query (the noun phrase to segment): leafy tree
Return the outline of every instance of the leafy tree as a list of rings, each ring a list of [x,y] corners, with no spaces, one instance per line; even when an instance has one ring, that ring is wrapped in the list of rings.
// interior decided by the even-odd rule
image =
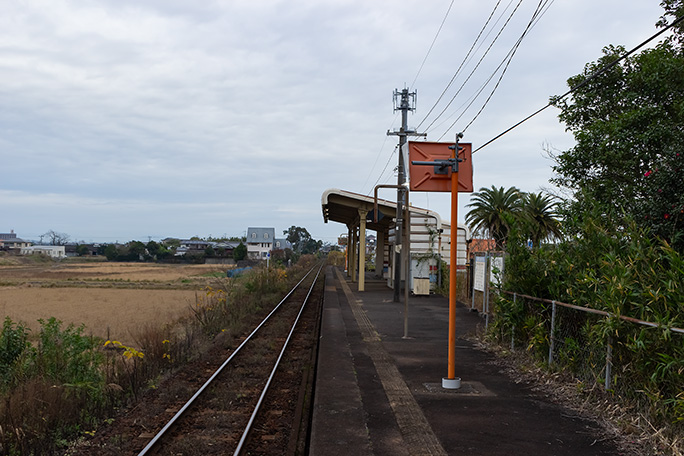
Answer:
[[[206,247],[204,251],[205,256],[211,257],[215,256],[216,253],[214,248],[210,245],[211,246]]]
[[[313,239],[308,239],[304,244],[301,249],[301,252],[303,255],[308,254],[312,254],[316,253],[321,249],[323,245],[322,241],[317,241]]]
[[[76,246],[76,253],[80,256],[84,256],[89,254],[89,250],[88,246],[83,244],[80,244]]]
[[[104,254],[109,261],[113,261],[116,260],[119,254],[117,246],[113,244],[108,244],[104,249]]]
[[[233,259],[237,261],[240,261],[245,259],[247,255],[247,249],[243,242],[240,242],[240,244],[234,248],[233,253]]]
[[[553,168],[557,176],[551,181],[574,192],[574,201],[567,206],[569,216],[580,217],[595,202],[606,216],[618,216],[615,222],[624,227],[623,214],[640,221],[651,233],[672,242],[679,251],[684,251],[684,194],[684,127],[684,54],[673,40],[667,40],[648,50],[627,58],[576,90],[568,100],[551,99],[561,110],[559,117],[576,139],[576,146],[555,156],[556,164]],[[625,52],[622,47],[607,46],[601,59],[586,65],[583,73],[568,79],[569,86],[575,86],[586,81],[587,77]],[[681,10],[681,0],[665,0],[666,11],[675,12]]]
[[[675,19],[684,15],[684,2],[681,0],[662,0],[660,5],[665,9],[665,13],[656,24],[659,27],[665,27]],[[680,45],[684,44],[684,22],[681,22],[674,26],[675,33],[674,37]]]
[[[304,249],[312,238],[310,234],[306,228],[296,226],[292,226],[282,233],[286,235],[286,239],[292,244],[294,252],[302,253]]]
[[[561,238],[561,227],[560,229],[559,215],[557,211],[558,202],[554,201],[554,197],[550,195],[545,195],[541,193],[528,193],[524,195],[523,206],[520,215],[522,223],[525,227],[525,232],[529,233],[529,238],[532,242],[532,246],[539,247],[542,241],[551,237]]]
[[[130,260],[135,261],[139,261],[141,257],[145,255],[146,251],[145,244],[139,241],[131,241],[127,244],[129,255]]]
[[[466,217],[466,222],[477,232],[485,233],[495,240],[497,249],[502,250],[508,237],[511,227],[522,208],[523,194],[515,186],[507,189],[492,186],[491,189],[481,188],[479,192],[474,193],[470,203],[467,207],[471,208]]]
[[[162,246],[158,243],[156,241],[150,240],[145,246],[148,253],[153,257],[157,257],[160,253],[162,249]]]
[[[163,259],[168,257],[171,253],[164,245],[156,242],[157,241],[150,240],[145,246],[148,253],[151,258],[158,260]]]

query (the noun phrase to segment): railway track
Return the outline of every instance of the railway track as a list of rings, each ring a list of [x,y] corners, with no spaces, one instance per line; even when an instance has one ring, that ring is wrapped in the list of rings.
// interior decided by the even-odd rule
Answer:
[[[311,269],[307,274],[254,330],[197,389],[189,400],[169,406],[162,413],[172,416],[161,429],[149,432],[142,436],[149,440],[138,456],[150,455],[275,454],[291,455],[304,453],[311,395],[320,312],[321,287],[315,292],[322,264]]]

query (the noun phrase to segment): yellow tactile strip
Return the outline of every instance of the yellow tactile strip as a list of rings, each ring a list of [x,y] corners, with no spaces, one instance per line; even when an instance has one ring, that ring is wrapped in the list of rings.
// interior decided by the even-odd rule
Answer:
[[[411,455],[427,455],[434,456],[447,454],[440,443],[412,394],[389,355],[384,348],[379,335],[363,309],[362,300],[357,300],[351,291],[340,271],[336,269],[337,276],[359,327],[362,336],[367,345],[369,354],[373,362],[395,416],[407,449]]]

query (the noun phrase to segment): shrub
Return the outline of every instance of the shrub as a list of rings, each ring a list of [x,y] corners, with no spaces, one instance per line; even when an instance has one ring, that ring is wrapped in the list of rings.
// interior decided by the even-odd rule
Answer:
[[[684,327],[684,295],[681,284],[684,273],[684,257],[667,242],[652,235],[648,230],[629,220],[617,230],[608,217],[595,215],[584,218],[580,224],[571,227],[574,235],[562,243],[532,250],[515,241],[509,242],[504,289],[541,298],[551,299],[605,311],[615,316],[607,318],[565,308],[558,311],[556,322],[556,367],[568,370],[586,381],[601,382],[607,344],[611,341],[613,362],[612,389],[615,394],[643,404],[652,416],[673,423],[684,423],[684,335],[671,333],[667,327]],[[514,304],[508,295],[497,301],[495,309],[497,317],[493,334],[507,337],[513,334],[516,341],[522,342],[540,359],[546,359],[550,326],[550,305],[536,302],[525,302],[519,298]],[[622,315],[659,324],[662,328],[650,328],[622,320]]]
[[[2,331],[0,334],[0,378],[3,388],[13,384],[16,378],[16,365],[29,349],[30,345],[28,338],[29,331],[23,324],[19,323],[16,324],[7,316],[4,321]]]

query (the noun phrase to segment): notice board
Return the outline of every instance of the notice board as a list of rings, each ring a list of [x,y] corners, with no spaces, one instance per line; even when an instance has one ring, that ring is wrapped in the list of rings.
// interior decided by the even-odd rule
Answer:
[[[475,256],[475,266],[473,286],[473,290],[484,292],[485,290],[486,261],[485,256]]]

